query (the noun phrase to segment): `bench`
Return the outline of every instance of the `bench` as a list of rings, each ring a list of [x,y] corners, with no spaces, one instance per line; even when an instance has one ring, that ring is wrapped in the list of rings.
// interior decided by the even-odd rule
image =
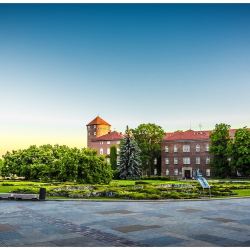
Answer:
[[[17,200],[39,200],[39,195],[37,194],[27,194],[11,193],[0,193],[0,199]]]

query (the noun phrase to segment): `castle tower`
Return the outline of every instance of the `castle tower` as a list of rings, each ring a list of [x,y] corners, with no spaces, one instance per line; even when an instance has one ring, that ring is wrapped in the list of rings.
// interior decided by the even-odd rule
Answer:
[[[87,147],[91,147],[91,141],[95,139],[100,136],[107,134],[108,134],[109,131],[110,133],[111,125],[102,119],[101,117],[97,116],[96,118],[91,121],[91,122],[86,125],[87,127]]]

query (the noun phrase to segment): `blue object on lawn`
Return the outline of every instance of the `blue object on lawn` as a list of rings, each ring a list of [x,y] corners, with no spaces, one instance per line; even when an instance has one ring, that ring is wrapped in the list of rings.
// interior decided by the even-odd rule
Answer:
[[[197,169],[195,175],[196,180],[198,180],[203,189],[204,188],[210,188],[210,186],[207,181],[202,175],[199,170],[200,169]]]

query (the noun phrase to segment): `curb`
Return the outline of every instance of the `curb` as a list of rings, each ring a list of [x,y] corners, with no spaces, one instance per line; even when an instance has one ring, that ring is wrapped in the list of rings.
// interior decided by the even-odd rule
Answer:
[[[162,202],[175,202],[194,201],[209,201],[220,200],[224,200],[243,199],[249,199],[250,197],[250,196],[246,196],[244,197],[237,197],[219,198],[213,198],[195,199],[174,199],[156,200],[123,200],[113,199],[107,200],[103,199],[47,199],[44,201],[79,201],[84,202],[82,201],[89,202],[149,202],[153,203]]]

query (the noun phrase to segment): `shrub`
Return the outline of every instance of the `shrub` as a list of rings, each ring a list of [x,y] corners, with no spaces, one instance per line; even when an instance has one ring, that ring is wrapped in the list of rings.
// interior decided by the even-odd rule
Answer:
[[[161,195],[155,194],[147,194],[146,198],[147,196],[147,199],[161,199]]]
[[[14,186],[14,184],[10,183],[2,183],[2,186]]]
[[[159,190],[155,188],[144,188],[137,191],[137,192],[149,194],[160,194],[161,193],[160,190]]]
[[[179,193],[175,192],[165,192],[163,194],[162,192],[162,196],[165,198],[174,199],[180,199],[181,198]]]
[[[171,178],[167,176],[145,176],[140,179],[145,180],[167,180],[165,181],[170,180],[171,180]]]
[[[146,185],[150,184],[150,183],[143,181],[135,181],[135,185],[143,184]]]
[[[143,199],[147,199],[147,195],[144,193],[140,193],[132,192],[126,195],[129,199],[139,199],[137,200]]]
[[[34,189],[36,188],[18,188],[10,192],[14,193],[29,194],[35,194],[39,193],[39,189],[38,188]]]
[[[69,192],[71,191],[63,189],[58,190],[54,190],[52,189],[53,190],[48,190],[47,193],[48,194],[52,196],[60,196],[67,197],[69,196]]]
[[[87,190],[80,190],[76,191],[73,191],[69,193],[68,192],[68,197],[73,198],[89,198],[91,196],[91,192]]]

